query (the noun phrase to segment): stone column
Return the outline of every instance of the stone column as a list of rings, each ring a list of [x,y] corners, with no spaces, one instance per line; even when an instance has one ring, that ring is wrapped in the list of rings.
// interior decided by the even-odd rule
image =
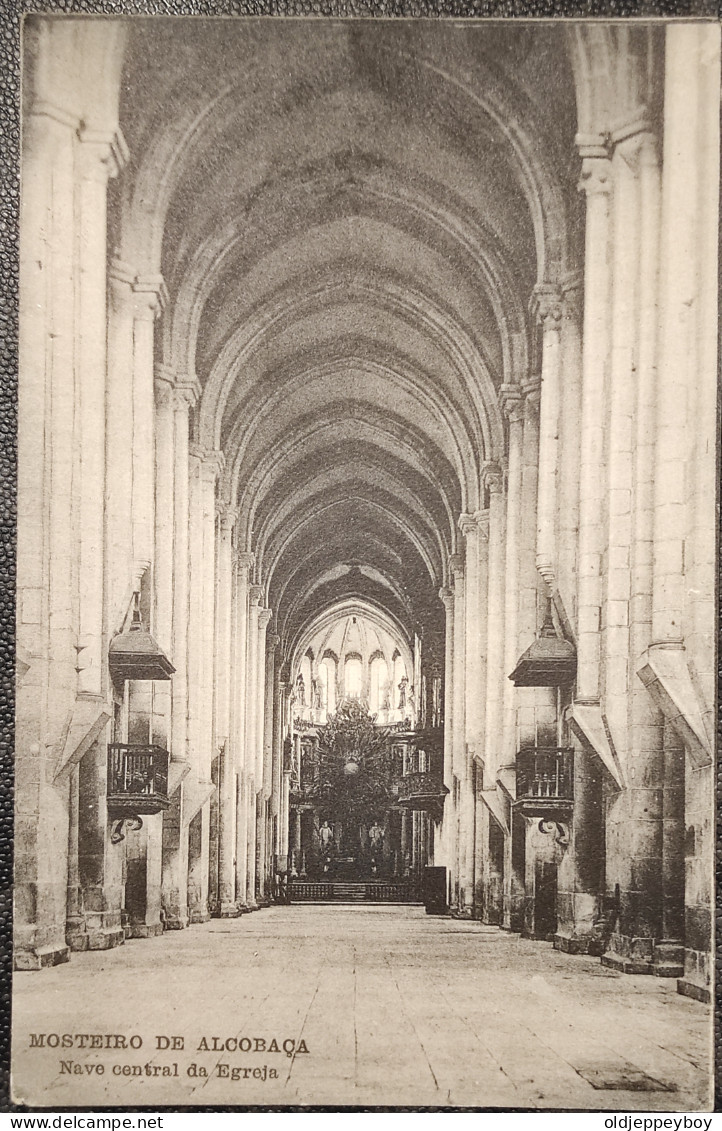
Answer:
[[[104,571],[105,422],[106,350],[107,331],[106,308],[107,291],[106,206],[108,178],[120,173],[128,154],[120,134],[110,135],[83,127],[78,132],[79,144],[76,148],[76,220],[78,231],[76,342],[76,409],[78,413],[78,451],[80,463],[79,522],[80,537],[78,570],[79,618],[78,643],[78,693],[85,695],[102,695],[106,681],[103,642]]]
[[[446,805],[452,804],[453,816],[450,862],[453,903],[459,909],[462,865],[461,808],[462,785],[466,768],[465,701],[466,660],[465,651],[465,578],[463,558],[456,553],[449,559],[449,567],[453,582],[454,603],[453,608],[454,616],[453,639],[454,643],[452,695],[453,699],[452,751],[453,788]]]
[[[272,779],[271,798],[271,817],[276,819],[276,830],[273,849],[274,854],[281,854],[281,823],[283,818],[282,805],[283,759],[283,715],[285,695],[285,684],[280,681],[280,663],[277,661],[274,672],[273,705]],[[280,642],[280,637],[275,637],[275,648]]]
[[[155,388],[155,526],[153,570],[154,592],[153,630],[159,645],[172,661],[174,553],[174,491],[175,455],[174,448],[175,426],[175,397],[171,374],[163,370],[156,373]],[[154,688],[154,733],[161,746],[171,750],[171,681],[159,681]]]
[[[509,384],[501,389],[502,407],[509,421],[506,526],[504,625],[505,636],[504,669],[506,676],[513,670],[519,655],[518,640],[518,614],[520,585],[522,476],[522,445],[524,414],[521,387]],[[516,760],[516,690],[512,682],[505,678],[503,694],[503,716],[502,749],[497,772],[502,772],[506,789],[515,790],[513,776]],[[504,861],[503,924],[507,929],[520,929],[523,887],[514,866],[516,857],[513,844],[514,830],[512,821],[505,843]]]
[[[189,757],[188,740],[189,695],[188,690],[188,638],[190,618],[189,585],[189,412],[196,402],[199,392],[198,383],[180,383],[176,381],[174,404],[174,453],[175,457],[173,510],[174,530],[172,654],[175,668],[172,684],[172,756],[175,761],[187,761]]]
[[[579,536],[578,578],[578,623],[577,702],[599,703],[602,587],[601,560],[604,531],[605,499],[605,458],[606,404],[609,370],[610,262],[610,217],[611,165],[605,146],[584,145],[579,148],[583,160],[580,187],[586,194],[584,307]]]
[[[132,286],[136,272],[128,265],[113,258],[108,269],[108,304],[105,461],[106,623],[110,634],[120,631],[130,611],[133,593],[139,590],[142,575],[150,562],[134,563],[132,523],[133,442],[132,420],[127,417],[132,413],[134,296]]]
[[[504,669],[507,676],[513,669],[518,658],[518,638],[517,634],[520,566],[520,535],[522,480],[522,444],[524,413],[520,386],[511,385],[501,387],[502,408],[509,420],[506,526],[505,583],[504,604]],[[501,765],[515,765],[516,749],[516,701],[514,685],[507,678],[504,682],[503,707],[503,732]]]
[[[486,810],[480,795],[483,784],[483,773],[485,753],[487,669],[488,615],[487,597],[489,586],[489,510],[476,514],[477,530],[479,617],[479,637],[478,644],[481,653],[480,682],[477,693],[480,701],[478,741],[475,754],[470,758],[470,791],[473,797],[474,815],[473,847],[474,855],[474,892],[473,913],[476,918],[481,918],[484,903],[484,866],[487,853],[486,847],[488,836],[485,829]]]
[[[581,402],[582,346],[581,342],[582,304],[582,274],[574,271],[564,279],[562,287],[561,369],[563,382],[563,395],[560,399],[557,489],[557,523],[556,588],[552,595],[558,616],[568,639],[576,641],[577,542],[578,538],[579,507]]]
[[[266,764],[266,733],[268,720],[266,710],[266,693],[268,673],[266,643],[267,628],[272,614],[270,609],[260,607],[258,617],[257,687],[256,766],[256,789],[257,793],[256,828],[257,877],[256,882],[259,903],[267,903],[267,807],[266,784],[267,771]]]
[[[602,606],[605,602],[601,572],[607,513],[604,486],[607,481],[605,441],[610,372],[611,328],[611,212],[612,170],[605,143],[600,142],[580,145],[582,172],[579,188],[586,193],[585,270],[584,282],[584,331],[582,355],[577,564],[577,681],[575,702],[596,708],[601,729],[600,701]],[[599,911],[599,896],[604,855],[614,852],[613,839],[608,835],[604,850],[601,829],[602,781],[603,769],[597,753],[577,738],[574,756],[574,811],[570,834],[570,845],[560,861],[558,873],[558,926],[554,946],[572,953],[596,949],[595,924]],[[565,468],[563,501],[570,489],[569,478],[576,468],[576,460]],[[574,422],[565,403],[565,421],[573,430]],[[570,376],[570,394],[576,390],[573,372]],[[571,452],[567,453],[565,436],[564,456],[569,460]],[[609,566],[619,565],[611,558]]]
[[[154,325],[168,300],[164,281],[159,277],[137,277],[132,285],[135,299],[133,338],[133,477],[132,498],[134,559],[139,563],[153,561],[155,503],[154,449],[155,419],[154,384]]]
[[[174,612],[175,538],[174,503],[176,484],[176,460],[175,447],[176,419],[175,375],[164,367],[157,367],[155,383],[155,517],[154,580],[154,632],[160,646],[173,661]],[[162,822],[162,899],[168,929],[183,929],[188,923],[187,888],[187,832],[183,831],[182,789],[175,787],[171,769],[169,788],[171,792],[171,808],[165,812]],[[153,732],[157,743],[171,751],[171,762],[180,757],[173,748],[172,683],[163,681],[154,684],[153,707]],[[184,702],[180,708],[185,714],[186,706]]]
[[[203,577],[202,604],[203,616],[201,642],[203,657],[203,695],[202,712],[204,768],[206,781],[210,778],[210,762],[217,748],[215,741],[214,696],[216,677],[215,657],[216,629],[215,589],[216,583],[216,483],[225,463],[224,454],[218,450],[205,453],[201,469],[202,515],[203,519]],[[227,613],[230,618],[230,564],[227,570]]]
[[[483,697],[485,682],[485,640],[482,647],[482,609],[485,615],[485,602],[480,593],[482,582],[486,591],[486,560],[480,561],[482,544],[486,549],[486,540],[480,536],[481,514],[460,516],[459,524],[465,541],[465,599],[464,603],[465,625],[464,645],[465,649],[465,744],[462,774],[460,778],[461,798],[460,892],[459,913],[467,917],[474,914],[476,883],[476,831],[474,754],[481,754],[483,738]]]
[[[505,521],[503,487],[503,472],[498,464],[488,464],[485,468],[483,474],[489,500],[488,521],[488,582],[486,599],[487,615],[487,640],[486,645],[487,667],[484,754],[486,787],[493,789],[501,750],[503,693],[507,681],[504,661],[505,615],[505,566],[504,555]]]
[[[232,538],[235,515],[227,506],[221,505],[220,512],[216,570],[216,649],[215,682],[216,729],[215,743],[220,752],[219,779],[218,891],[214,914],[222,918],[238,916],[238,910],[235,900],[235,877],[234,872],[235,834],[236,775],[231,734],[230,680],[232,657],[231,651],[233,560]]]
[[[247,911],[248,867],[248,763],[249,759],[247,694],[249,673],[249,581],[253,558],[252,554],[241,550],[236,557],[235,624],[233,676],[235,711],[233,731],[237,782],[236,837],[236,901],[241,912]]]
[[[635,410],[644,416],[644,375],[639,372],[640,287],[641,228],[640,155],[648,127],[638,122],[614,135],[615,144],[611,164],[613,179],[611,222],[613,240],[611,350],[608,439],[608,548],[602,642],[605,662],[603,675],[604,710],[616,747],[627,752],[628,789],[609,798],[607,809],[607,888],[614,884],[619,893],[617,922],[604,963],[629,972],[650,972],[655,942],[662,933],[663,812],[662,797],[664,774],[663,727],[642,687],[629,672],[629,655],[638,656],[649,643],[649,623],[629,624],[641,610],[635,600],[632,570],[645,572],[645,561],[652,547],[637,543],[633,528],[632,499],[636,505],[636,522],[644,523],[644,483],[638,496],[634,494],[635,457],[643,463],[646,452],[636,452],[637,435],[632,434]],[[643,250],[656,260],[656,247]],[[642,443],[653,442],[653,428]],[[640,651],[630,652],[633,639]],[[650,263],[653,278],[657,262]]]
[[[266,632],[265,639],[264,708],[263,785],[264,797],[269,803],[273,795],[273,764],[275,747],[274,742],[274,718],[276,698],[276,651],[281,638],[276,634]],[[272,619],[269,611],[268,623]]]
[[[75,423],[74,516],[77,522],[77,561],[74,572],[77,588],[77,691],[87,705],[95,699],[97,713],[107,704],[108,684],[104,627],[104,542],[105,536],[104,503],[105,469],[107,294],[106,202],[108,177],[118,172],[127,155],[121,136],[80,127],[75,155],[75,226],[76,230],[75,299]],[[79,773],[78,839],[79,843],[78,871],[89,947],[106,949],[125,940],[119,924],[122,895],[122,852],[107,839],[107,749],[105,741],[99,741],[85,754]],[[69,309],[73,309],[73,300],[66,296]],[[68,388],[63,395],[73,400]],[[65,538],[73,537],[69,527]]]
[[[561,391],[561,343],[562,309],[560,288],[548,284],[535,287],[534,308],[537,320],[542,328],[542,349],[540,406],[536,546],[536,566],[552,593],[556,590],[557,526],[557,509],[559,462],[559,426]]]
[[[499,464],[488,463],[483,470],[483,480],[488,496],[487,588],[482,598],[486,608],[486,676],[483,757],[483,770],[477,774],[477,798],[481,790],[498,791],[496,780],[502,747],[503,719],[502,705],[507,680],[504,662],[504,603],[505,581],[504,559],[505,511],[503,490],[504,476]],[[500,834],[492,828],[487,807],[481,801],[481,808],[477,808],[478,841],[481,858],[477,865],[477,881],[478,903],[483,906],[484,919],[488,922],[490,913],[494,922],[500,921],[496,902],[500,889],[500,878],[492,868],[495,858],[491,850],[493,837],[495,846]],[[506,806],[509,802],[500,794],[498,804]]]
[[[209,808],[206,798],[212,784],[207,776],[199,776],[196,744],[193,758],[190,728],[192,708],[189,681],[189,631],[192,621],[189,587],[191,560],[189,545],[190,523],[190,489],[189,411],[196,403],[200,390],[197,382],[176,379],[174,393],[174,480],[173,519],[174,525],[172,658],[176,669],[172,682],[172,775],[181,774],[190,763],[191,770],[174,792],[171,811],[164,816],[164,884],[166,905],[177,904],[182,920],[184,904],[191,923],[208,921],[208,909],[202,898],[206,885]],[[194,653],[197,637],[192,637]],[[193,840],[191,845],[191,825],[193,821]]]
[[[262,588],[257,585],[251,585],[249,591],[248,644],[248,667],[246,700],[247,816],[247,888],[246,903],[250,910],[259,909],[256,897],[256,844],[257,840],[256,823],[256,794],[257,788],[256,761],[258,725],[258,673],[259,617]]]
[[[537,569],[536,540],[537,527],[536,516],[538,488],[540,381],[534,378],[524,384],[524,413],[522,451],[521,520],[518,542],[519,568],[519,591],[517,623],[516,660],[535,641],[540,621],[538,608],[539,574]],[[557,740],[554,698],[549,688],[518,688],[516,693],[517,701],[516,751],[523,746],[555,745]]]
[[[189,449],[189,514],[188,557],[189,573],[187,642],[188,721],[187,727],[189,758],[191,765],[191,773],[196,783],[211,776],[207,770],[207,760],[203,753],[203,642],[203,587],[204,581],[203,552],[203,504],[201,480],[201,468],[204,450],[193,444]]]

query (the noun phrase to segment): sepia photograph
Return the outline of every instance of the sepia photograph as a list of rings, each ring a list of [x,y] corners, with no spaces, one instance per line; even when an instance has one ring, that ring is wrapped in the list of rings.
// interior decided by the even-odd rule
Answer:
[[[521,20],[35,15],[23,20],[19,375],[12,1103],[34,1110],[230,1107],[709,1113],[713,1107],[713,933],[715,818],[720,25],[716,20]]]

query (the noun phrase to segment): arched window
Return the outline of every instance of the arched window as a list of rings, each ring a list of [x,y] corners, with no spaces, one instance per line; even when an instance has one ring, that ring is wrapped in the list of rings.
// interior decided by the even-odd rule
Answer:
[[[369,707],[372,714],[377,714],[384,709],[388,709],[388,666],[383,656],[376,656],[372,659],[370,667],[370,684]]]
[[[318,674],[321,693],[321,707],[329,714],[335,713],[336,709],[336,665],[334,660],[330,656],[326,656],[319,665]]]
[[[360,656],[354,653],[346,655],[344,669],[344,690],[347,697],[356,699],[361,698],[363,690],[363,664]]]

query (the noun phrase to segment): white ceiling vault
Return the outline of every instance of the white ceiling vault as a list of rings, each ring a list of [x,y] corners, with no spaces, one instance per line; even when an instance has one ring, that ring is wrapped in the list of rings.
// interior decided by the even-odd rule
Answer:
[[[449,556],[457,550],[459,514],[483,509],[482,467],[504,457],[505,435],[498,390],[527,378],[536,350],[529,302],[536,284],[561,280],[580,263],[580,210],[572,168],[577,114],[568,38],[554,27],[415,22],[159,19],[130,26],[121,91],[121,122],[132,158],[114,209],[117,252],[143,275],[163,275],[170,296],[158,338],[158,362],[204,389],[194,423],[196,442],[226,456],[220,492],[238,513],[237,544],[255,554],[255,580],[263,586],[287,654],[323,611],[346,600],[365,601],[399,625],[408,641],[419,624],[443,624],[439,588],[446,583]]]

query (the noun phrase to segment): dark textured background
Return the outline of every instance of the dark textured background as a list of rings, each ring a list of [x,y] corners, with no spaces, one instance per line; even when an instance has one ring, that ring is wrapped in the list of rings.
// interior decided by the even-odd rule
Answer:
[[[19,118],[20,48],[21,23],[24,12],[130,15],[304,16],[311,18],[322,16],[382,18],[415,17],[440,18],[661,17],[666,16],[720,18],[720,0],[34,0],[0,0],[0,269],[0,467],[0,639],[0,987],[0,1111],[28,1111],[9,1102],[9,1064],[11,972],[12,797],[15,575],[17,346],[18,208],[20,123]],[[722,771],[718,768],[717,785],[718,834],[716,860],[718,882],[715,918],[719,934],[717,956],[722,970]],[[716,1056],[718,1076],[715,1110],[722,1110],[719,1066],[722,1061],[720,1026],[722,985],[718,985],[716,1001]],[[285,1110],[278,1109],[198,1107],[182,1110]],[[722,739],[722,724],[718,716],[718,733]]]

